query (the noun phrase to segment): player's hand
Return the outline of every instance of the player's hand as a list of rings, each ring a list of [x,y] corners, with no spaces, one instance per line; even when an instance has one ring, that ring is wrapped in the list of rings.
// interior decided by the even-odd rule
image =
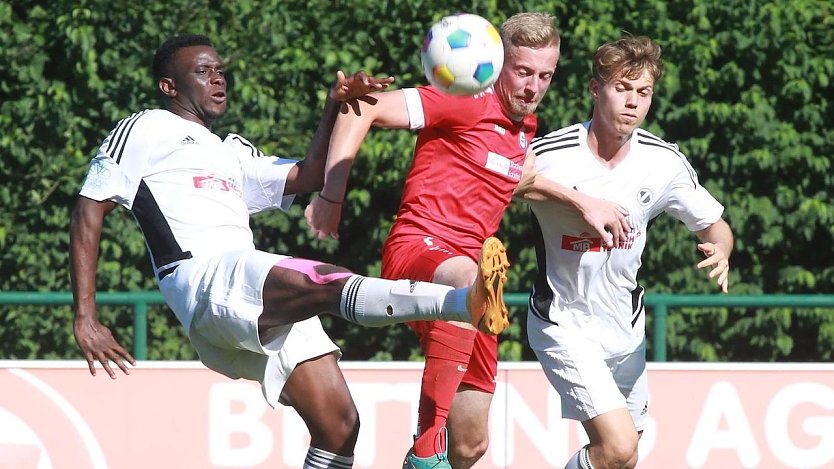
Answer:
[[[130,371],[125,363],[126,362],[133,366],[137,365],[134,358],[116,340],[109,329],[96,320],[76,318],[74,322],[74,333],[76,341],[88,365],[91,375],[96,376],[95,361],[100,363],[111,379],[116,379],[116,373],[111,367],[110,362],[115,363],[124,374],[129,375]]]
[[[343,71],[338,70],[336,80],[330,91],[330,97],[335,100],[344,101],[364,96],[371,92],[384,90],[396,79],[390,76],[382,78],[372,77],[361,71],[355,73],[347,78]]]
[[[627,218],[629,214],[625,208],[613,202],[603,199],[583,195],[579,197],[581,201],[579,208],[583,218],[602,238],[604,243],[609,249],[617,247],[626,241],[626,237],[631,229],[630,225]]]
[[[305,218],[310,228],[310,233],[320,239],[326,239],[329,235],[335,239],[339,239],[338,228],[341,217],[342,204],[325,200],[315,195],[305,210]]]
[[[713,267],[707,276],[711,279],[716,279],[716,283],[724,293],[728,293],[728,277],[730,268],[727,255],[719,245],[707,242],[698,244],[697,248],[707,257],[696,265],[700,269],[706,267]]]

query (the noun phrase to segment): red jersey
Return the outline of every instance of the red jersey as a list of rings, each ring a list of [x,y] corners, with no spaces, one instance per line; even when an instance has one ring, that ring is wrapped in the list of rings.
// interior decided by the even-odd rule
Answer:
[[[429,86],[405,90],[411,127],[419,130],[412,166],[406,179],[401,203],[396,220],[389,235],[389,240],[401,235],[422,235],[440,238],[477,260],[483,241],[497,231],[504,212],[519,181],[527,148],[535,133],[537,121],[534,115],[529,115],[519,122],[513,121],[504,111],[492,88],[473,96],[452,96]]]

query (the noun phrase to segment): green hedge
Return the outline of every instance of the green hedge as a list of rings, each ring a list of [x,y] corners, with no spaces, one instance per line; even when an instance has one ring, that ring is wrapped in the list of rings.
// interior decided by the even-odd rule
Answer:
[[[148,70],[153,51],[166,36],[184,31],[209,34],[229,64],[232,82],[230,110],[216,131],[241,133],[270,153],[302,156],[315,127],[328,85],[339,68],[396,75],[398,87],[422,84],[418,50],[428,25],[445,14],[461,10],[481,14],[497,24],[521,9],[548,11],[557,15],[563,36],[562,61],[539,114],[543,127],[556,128],[588,117],[591,107],[586,84],[594,48],[624,31],[652,36],[663,46],[667,69],[648,120],[648,130],[682,146],[706,186],[727,206],[726,217],[738,236],[730,284],[734,293],[832,293],[834,218],[832,190],[834,42],[834,6],[828,1],[759,2],[734,0],[521,2],[509,1],[247,1],[121,2],[52,0],[3,2],[0,9],[0,183],[0,290],[68,291],[68,215],[91,155],[116,121],[136,110],[157,105],[156,89]],[[339,242],[312,240],[301,217],[305,196],[289,214],[267,213],[253,220],[259,246],[345,265],[359,272],[379,273],[380,246],[395,212],[404,175],[409,165],[415,135],[405,131],[374,131],[367,139],[353,174]],[[675,310],[670,318],[669,360],[829,360],[834,349],[834,318],[830,311],[719,310],[707,315]],[[0,307],[0,358],[76,358],[69,308]],[[660,217],[651,229],[641,279],[650,292],[713,292],[713,287],[694,266],[699,259],[693,236],[669,217]],[[129,213],[119,209],[108,218],[98,275],[99,290],[127,291],[155,289],[141,236]],[[417,343],[405,327],[364,330],[338,320],[326,319],[331,335],[344,347],[346,359],[419,358]],[[535,269],[526,207],[517,203],[508,211],[501,231],[515,264],[509,290],[528,291]],[[151,359],[194,358],[172,315],[162,308],[151,314]],[[524,340],[524,311],[514,311],[512,328],[501,338],[502,359],[531,359]],[[103,316],[128,340],[131,321],[125,310],[103,309]]]

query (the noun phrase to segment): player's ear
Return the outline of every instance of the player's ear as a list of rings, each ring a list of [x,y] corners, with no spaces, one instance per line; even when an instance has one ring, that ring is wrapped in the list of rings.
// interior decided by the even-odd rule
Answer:
[[[175,84],[173,79],[168,77],[163,77],[158,81],[158,86],[161,92],[166,96],[170,98],[174,98],[177,94]]]
[[[598,95],[599,89],[599,82],[595,79],[597,78],[591,78],[591,79],[589,83],[589,91],[593,99],[596,99]]]

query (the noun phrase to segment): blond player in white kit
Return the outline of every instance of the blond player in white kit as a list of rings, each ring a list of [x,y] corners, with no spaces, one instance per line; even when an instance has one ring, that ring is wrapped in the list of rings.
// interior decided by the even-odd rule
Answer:
[[[595,55],[589,89],[594,101],[593,119],[548,133],[533,142],[526,166],[535,168],[515,192],[530,202],[539,241],[537,248],[539,271],[529,302],[528,338],[549,380],[561,396],[563,417],[581,421],[591,441],[568,460],[567,469],[633,468],[638,462],[637,444],[648,416],[648,385],[646,376],[644,291],[637,281],[648,223],[664,211],[684,223],[701,242],[696,246],[706,257],[697,267],[707,267],[723,293],[728,291],[729,257],[734,243],[730,227],[722,218],[723,206],[700,185],[694,170],[677,147],[640,128],[651,106],[653,91],[663,69],[660,47],[648,38],[627,36],[599,47]],[[611,237],[602,237],[594,227],[592,211],[601,209],[614,213]]]

